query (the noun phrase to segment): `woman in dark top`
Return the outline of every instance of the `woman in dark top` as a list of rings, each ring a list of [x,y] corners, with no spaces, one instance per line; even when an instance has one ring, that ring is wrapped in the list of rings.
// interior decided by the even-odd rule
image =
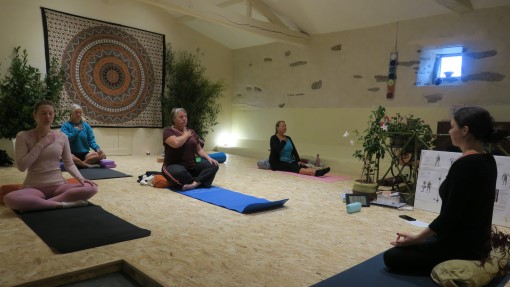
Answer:
[[[453,144],[461,149],[463,156],[456,160],[450,168],[447,176],[440,186],[439,191],[442,203],[439,215],[427,228],[418,234],[397,233],[397,239],[391,243],[394,247],[384,253],[384,262],[390,270],[403,273],[428,274],[439,263],[453,259],[478,260],[485,260],[491,249],[491,232],[497,173],[496,163],[492,155],[485,152],[483,148],[483,143],[496,142],[508,135],[506,131],[494,130],[492,116],[485,110],[478,107],[464,107],[454,113],[449,132]]]
[[[308,167],[300,161],[300,157],[292,140],[289,136],[285,135],[286,131],[286,123],[283,121],[277,121],[275,128],[275,134],[270,139],[270,151],[269,162],[272,170],[286,171],[313,176],[322,176],[329,172],[331,168],[327,168],[316,170]]]
[[[172,184],[181,186],[183,191],[197,188],[198,186],[210,187],[218,170],[218,162],[210,157],[202,148],[198,136],[193,130],[186,127],[187,123],[187,112],[182,108],[174,108],[171,112],[172,127],[163,129],[163,143],[165,150],[164,163],[162,167],[162,175]],[[197,154],[204,159],[197,163],[195,160]]]

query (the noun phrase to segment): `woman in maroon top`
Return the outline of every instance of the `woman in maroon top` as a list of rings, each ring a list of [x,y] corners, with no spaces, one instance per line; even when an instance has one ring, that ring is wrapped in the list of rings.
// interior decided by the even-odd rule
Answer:
[[[200,186],[210,187],[218,170],[218,162],[210,157],[202,148],[200,144],[199,138],[193,130],[186,127],[188,121],[186,109],[180,108],[174,108],[171,112],[172,127],[163,129],[163,143],[165,150],[164,165],[163,163],[162,172],[164,176],[169,182],[182,187],[183,191],[194,189]],[[197,163],[195,159],[198,154],[203,160]]]

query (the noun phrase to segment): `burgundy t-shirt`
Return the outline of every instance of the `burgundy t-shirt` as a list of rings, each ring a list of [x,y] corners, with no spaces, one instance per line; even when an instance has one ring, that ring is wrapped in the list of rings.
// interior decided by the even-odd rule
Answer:
[[[187,169],[193,168],[196,164],[195,158],[196,154],[198,141],[198,137],[193,130],[189,129],[193,134],[182,146],[178,148],[174,148],[165,143],[166,139],[174,134],[177,138],[183,134],[181,132],[173,128],[165,128],[163,132],[163,143],[165,150],[164,165],[166,166],[170,164],[180,164],[184,165]]]

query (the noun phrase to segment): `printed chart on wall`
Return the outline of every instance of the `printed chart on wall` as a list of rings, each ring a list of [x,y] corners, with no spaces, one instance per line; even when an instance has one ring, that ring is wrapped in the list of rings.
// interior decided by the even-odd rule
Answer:
[[[440,184],[445,178],[451,165],[463,154],[460,153],[424,150],[421,154],[420,166],[416,185],[415,200],[414,206],[418,209],[439,213],[441,205],[441,199],[438,192]],[[496,197],[494,205],[493,220],[493,224],[510,227],[510,184],[508,180],[510,176],[510,157],[495,156],[498,172],[498,176],[496,186]]]

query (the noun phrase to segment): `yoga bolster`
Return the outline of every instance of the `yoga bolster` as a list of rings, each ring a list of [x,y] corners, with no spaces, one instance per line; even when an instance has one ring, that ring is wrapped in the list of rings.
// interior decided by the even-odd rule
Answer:
[[[222,163],[226,161],[227,158],[225,153],[223,152],[219,152],[215,153],[207,154],[212,158],[219,162],[217,163]]]
[[[346,207],[347,213],[351,214],[352,213],[359,212],[361,210],[361,206],[362,206],[360,202],[355,202],[353,203],[347,204]]]

